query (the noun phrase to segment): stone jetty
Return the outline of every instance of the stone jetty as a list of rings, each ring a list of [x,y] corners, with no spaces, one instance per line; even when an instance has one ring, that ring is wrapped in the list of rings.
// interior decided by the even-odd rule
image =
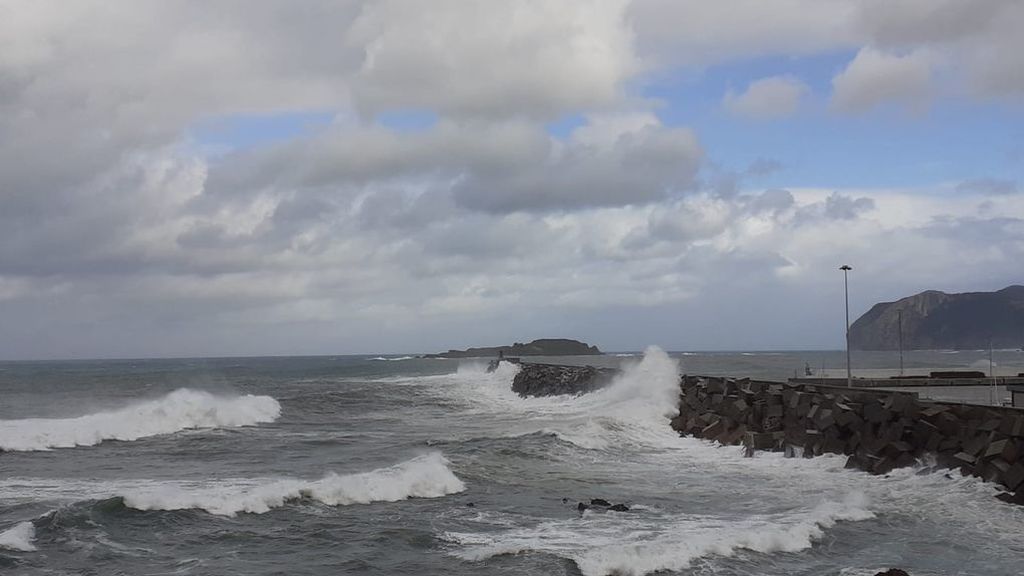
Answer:
[[[724,445],[743,445],[751,456],[756,450],[785,452],[788,456],[814,457],[825,453],[847,455],[846,467],[883,475],[897,468],[934,461],[935,466],[982,478],[1006,489],[999,498],[1024,505],[1024,409],[922,401],[914,393],[822,385],[683,375],[680,380],[679,413],[670,424],[680,434],[716,441]],[[586,393],[608,385],[617,371],[586,366],[565,366],[523,363],[511,387],[520,396],[544,396]]]
[[[568,366],[517,362],[521,368],[514,378],[511,390],[523,397],[534,396],[575,395],[589,392],[608,386],[617,370],[587,366]]]
[[[750,455],[757,450],[784,451],[788,455],[809,457],[827,453],[848,455],[847,466],[879,474],[920,462],[927,453],[933,455],[937,465],[997,483],[1007,490],[1000,498],[1024,504],[1024,410],[1018,409],[921,401],[912,393],[868,390],[711,377],[683,376],[681,380],[680,411],[670,424],[677,432],[730,445],[743,444]]]

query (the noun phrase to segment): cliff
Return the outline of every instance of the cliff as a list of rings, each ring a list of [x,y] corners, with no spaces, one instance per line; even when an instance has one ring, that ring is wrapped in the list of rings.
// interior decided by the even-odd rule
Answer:
[[[877,304],[852,324],[850,330],[850,348],[865,350],[896,350],[899,346],[899,314],[902,310],[903,349],[986,349],[991,344],[995,348],[1018,348],[1024,345],[1024,286],[1014,285],[995,292],[979,292],[952,294],[932,290],[891,302]]]
[[[568,339],[538,339],[528,343],[515,343],[510,346],[471,348],[464,350],[451,350],[442,353],[425,355],[426,358],[457,358],[480,357],[496,357],[501,353],[509,357],[532,356],[560,356],[599,355],[603,353],[595,346],[591,346],[579,341]]]

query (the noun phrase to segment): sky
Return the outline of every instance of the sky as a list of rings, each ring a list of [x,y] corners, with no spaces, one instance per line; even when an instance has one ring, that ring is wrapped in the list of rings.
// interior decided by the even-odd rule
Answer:
[[[1024,282],[1024,5],[1019,0],[397,0],[272,1],[258,0],[0,0],[0,359],[417,353],[555,337],[577,338],[613,351],[639,350],[653,343],[669,350],[838,349],[844,344],[844,278],[838,267],[848,263],[851,320],[878,303],[928,290],[986,291]]]

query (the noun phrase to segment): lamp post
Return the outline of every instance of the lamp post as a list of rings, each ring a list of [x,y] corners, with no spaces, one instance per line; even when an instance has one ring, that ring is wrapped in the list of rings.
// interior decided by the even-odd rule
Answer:
[[[898,310],[898,335],[899,357],[899,374],[901,377],[904,376],[904,364],[903,347],[902,324],[902,310]]]
[[[844,272],[844,284],[845,304],[846,316],[845,314],[846,324],[846,333],[847,383],[848,387],[852,387],[852,376],[850,356],[849,304],[848,293],[848,271],[852,270],[852,266],[844,265],[838,268]]]

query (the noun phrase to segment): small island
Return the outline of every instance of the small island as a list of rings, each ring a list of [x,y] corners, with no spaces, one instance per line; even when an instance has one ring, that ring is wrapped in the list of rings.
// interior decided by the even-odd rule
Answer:
[[[534,356],[565,356],[598,355],[604,354],[596,347],[573,339],[537,339],[525,344],[517,342],[509,346],[471,348],[464,350],[451,350],[441,353],[424,355],[423,358],[456,358],[495,357],[502,355],[511,357]]]

